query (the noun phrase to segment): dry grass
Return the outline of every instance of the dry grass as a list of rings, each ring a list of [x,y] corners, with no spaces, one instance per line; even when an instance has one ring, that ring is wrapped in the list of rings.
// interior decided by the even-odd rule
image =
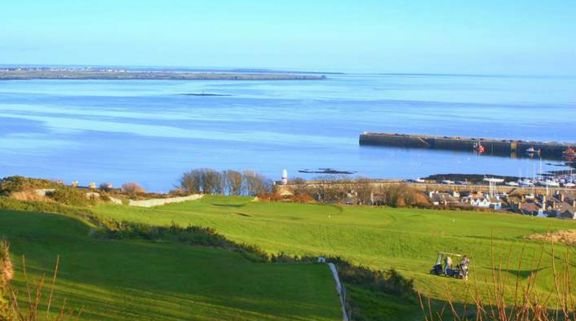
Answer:
[[[558,231],[545,233],[541,234],[534,234],[527,236],[527,239],[531,240],[544,241],[554,243],[560,243],[568,245],[576,245],[576,230],[561,230],[563,231]]]
[[[10,285],[10,281],[13,279],[14,275],[13,265],[9,255],[9,245],[7,241],[1,239],[0,244],[0,321],[53,321],[76,320],[80,317],[80,312],[73,312],[66,308],[66,300],[57,311],[51,313],[51,309],[54,302],[54,292],[59,266],[59,258],[58,256],[49,287],[46,287],[46,278],[42,277],[38,280],[34,282],[29,279],[26,270],[26,263],[24,258],[22,258],[23,274],[26,281],[25,292],[22,296]]]
[[[40,195],[34,190],[28,190],[24,191],[12,192],[10,195],[11,198],[22,201],[49,201],[50,199],[44,196]]]
[[[467,321],[576,321],[576,305],[572,287],[574,279],[571,273],[573,266],[571,259],[570,250],[567,250],[563,263],[559,264],[552,248],[552,267],[554,278],[553,290],[547,293],[537,291],[535,285],[541,266],[542,254],[535,264],[526,280],[522,280],[518,273],[515,280],[510,280],[510,262],[501,258],[497,261],[493,258],[492,273],[493,287],[481,289],[476,282],[467,287],[467,296],[469,300],[463,303],[457,303],[450,298],[445,302],[436,302],[419,295],[420,306],[424,314],[424,321],[442,321],[446,320]],[[523,270],[522,257],[515,268],[519,271]],[[513,283],[514,287],[506,286]]]
[[[13,265],[10,258],[9,253],[9,245],[7,241],[1,239],[0,244],[0,291],[2,291],[9,283],[13,278],[14,274]]]

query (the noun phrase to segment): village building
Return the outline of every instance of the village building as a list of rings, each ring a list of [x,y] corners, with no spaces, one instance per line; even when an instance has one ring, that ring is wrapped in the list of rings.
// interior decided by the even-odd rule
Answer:
[[[544,216],[544,212],[541,207],[542,206],[534,202],[520,202],[518,205],[518,211],[523,215],[540,216]]]
[[[470,194],[467,196],[462,198],[462,202],[469,204],[473,207],[498,210],[501,210],[503,206],[503,203],[500,195],[490,196],[480,192],[475,192]]]
[[[431,203],[435,206],[458,207],[465,205],[460,202],[460,200],[458,197],[459,195],[454,197],[454,193],[442,192],[437,191],[433,191],[428,194]]]

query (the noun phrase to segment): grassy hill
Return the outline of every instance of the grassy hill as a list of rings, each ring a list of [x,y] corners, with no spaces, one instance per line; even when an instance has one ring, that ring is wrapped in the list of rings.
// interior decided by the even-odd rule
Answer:
[[[57,285],[58,307],[66,297],[67,306],[82,309],[81,320],[275,320],[341,320],[341,313],[333,279],[327,267],[323,265],[253,263],[237,253],[221,249],[194,247],[180,244],[125,240],[101,240],[89,236],[90,228],[84,223],[64,216],[49,214],[0,210],[0,237],[10,240],[13,259],[17,266],[17,278],[13,284],[23,292],[25,285],[20,256],[24,255],[29,276],[35,278],[51,274],[58,254],[62,258]],[[118,208],[113,211],[125,212],[130,209]]]
[[[353,263],[384,271],[393,267],[405,277],[414,279],[416,289],[437,303],[451,298],[460,302],[468,299],[467,290],[479,289],[483,293],[493,288],[492,266],[502,264],[505,285],[513,292],[516,280],[525,283],[533,272],[538,271],[537,291],[548,292],[553,291],[552,252],[551,244],[526,240],[526,235],[576,228],[575,222],[507,214],[304,204],[254,201],[250,198],[209,196],[200,200],[151,208],[138,208],[115,205],[100,205],[92,209],[101,218],[160,226],[180,225],[210,227],[230,240],[255,246],[271,254],[339,256]],[[57,255],[62,255],[62,264],[58,287],[58,296],[67,298],[72,307],[84,307],[83,320],[334,320],[341,318],[333,281],[325,265],[277,264],[254,263],[238,253],[216,248],[194,247],[182,244],[131,240],[104,240],[90,236],[90,227],[81,221],[58,215],[0,210],[0,236],[10,239],[15,260],[21,255],[26,255],[29,269],[33,275],[49,274]],[[422,320],[422,315],[415,301],[348,285],[352,299],[354,320]],[[462,253],[471,256],[471,280],[467,282],[430,275],[429,271],[439,251]],[[573,252],[573,248],[557,245],[554,250],[557,260],[566,252]],[[15,285],[23,287],[22,272]]]
[[[98,207],[96,211],[99,215],[116,219],[158,225],[167,225],[173,222],[182,226],[193,225],[210,227],[232,240],[255,245],[271,253],[283,252],[293,255],[325,255],[340,256],[354,263],[380,270],[395,268],[408,278],[414,278],[416,289],[431,298],[442,300],[452,297],[458,301],[466,300],[466,289],[473,287],[485,291],[492,288],[492,266],[502,264],[506,284],[512,289],[517,278],[522,283],[536,270],[536,263],[542,255],[536,288],[542,291],[553,290],[552,255],[551,245],[525,240],[526,235],[562,229],[576,228],[575,222],[530,217],[508,214],[430,210],[310,205],[287,203],[255,202],[247,198],[219,197],[206,197],[202,200],[148,209],[106,205]],[[467,282],[430,275],[429,271],[439,250],[470,255],[472,261],[471,270],[472,280]],[[386,305],[386,298],[371,297],[369,293],[357,294],[357,299],[364,301],[364,308],[377,309],[379,305]],[[556,251],[563,254],[568,248],[558,245]],[[407,314],[396,318],[403,319],[414,317]]]

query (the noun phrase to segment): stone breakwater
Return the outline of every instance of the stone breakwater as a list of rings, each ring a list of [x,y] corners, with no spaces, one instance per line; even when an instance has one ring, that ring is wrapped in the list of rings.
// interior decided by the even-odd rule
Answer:
[[[474,152],[480,144],[483,148],[483,154],[496,156],[519,157],[541,157],[545,159],[559,160],[565,158],[567,150],[576,145],[572,144],[553,142],[545,142],[529,141],[505,139],[475,138],[451,136],[435,136],[410,134],[378,133],[365,132],[360,135],[359,140],[360,145],[383,146],[405,148],[415,148],[445,150]]]

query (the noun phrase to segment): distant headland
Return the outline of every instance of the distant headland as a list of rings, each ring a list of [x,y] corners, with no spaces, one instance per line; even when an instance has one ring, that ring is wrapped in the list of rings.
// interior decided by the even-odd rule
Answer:
[[[325,75],[309,73],[287,72],[256,72],[234,71],[189,71],[167,70],[139,70],[119,68],[91,67],[0,67],[0,80],[27,80],[38,79],[61,80],[321,80],[326,79]]]

